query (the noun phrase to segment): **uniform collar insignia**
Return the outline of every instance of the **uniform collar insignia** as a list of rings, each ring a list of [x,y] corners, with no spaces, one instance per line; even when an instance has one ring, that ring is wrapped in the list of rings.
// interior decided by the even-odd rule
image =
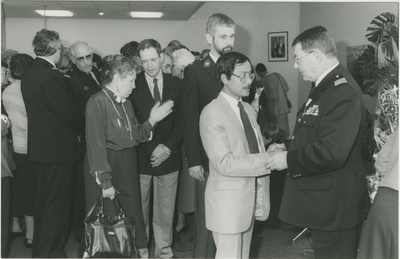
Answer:
[[[209,68],[211,64],[211,61],[208,59],[204,61],[204,68]]]

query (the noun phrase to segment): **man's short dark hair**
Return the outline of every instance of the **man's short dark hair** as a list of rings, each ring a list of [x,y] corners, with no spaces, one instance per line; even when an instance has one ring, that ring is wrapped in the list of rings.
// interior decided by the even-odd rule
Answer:
[[[56,53],[57,49],[60,45],[56,44],[59,40],[59,34],[55,31],[51,31],[46,29],[42,29],[42,30],[36,33],[36,35],[33,40],[32,45],[34,48],[34,53],[38,56],[51,56],[55,53]]]
[[[215,32],[217,26],[222,26],[231,27],[235,28],[235,23],[231,18],[224,14],[220,13],[216,13],[209,17],[209,18],[206,25],[206,33],[212,35],[210,36],[214,36]]]
[[[139,55],[140,58],[140,51],[145,50],[143,49],[155,48],[159,56],[161,53],[161,46],[156,40],[152,39],[146,39],[140,42],[138,47],[137,52]]]
[[[224,85],[221,79],[221,74],[225,74],[228,80],[230,80],[234,71],[236,66],[244,63],[247,61],[249,62],[253,73],[253,69],[251,63],[251,62],[248,57],[240,53],[236,52],[230,52],[222,55],[219,58],[216,65],[217,67],[217,73],[221,86],[223,86]]]
[[[130,57],[137,56],[138,54],[138,47],[139,43],[135,41],[131,41],[131,42],[125,44],[120,50],[120,54],[126,57]]]
[[[306,52],[311,51],[314,49],[318,49],[328,56],[332,56],[337,57],[337,49],[335,43],[330,34],[328,30],[322,26],[316,26],[305,31],[296,37],[293,42],[292,47],[299,43],[301,44],[302,50]]]
[[[99,70],[101,69],[103,65],[103,61],[101,57],[99,57],[101,56],[95,53],[91,53],[93,54],[93,63],[96,63]]]
[[[257,73],[263,73],[267,71],[266,66],[262,63],[258,63],[260,64],[257,64],[255,69]]]
[[[12,78],[20,80],[24,71],[26,70],[34,60],[30,55],[24,54],[17,54],[11,58],[10,65],[10,74]]]

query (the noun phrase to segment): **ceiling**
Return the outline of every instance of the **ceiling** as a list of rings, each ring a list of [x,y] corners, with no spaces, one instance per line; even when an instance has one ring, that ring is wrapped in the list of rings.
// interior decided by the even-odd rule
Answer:
[[[180,2],[172,1],[161,2],[149,1],[144,2],[134,1],[54,1],[10,1],[2,1],[4,9],[4,14],[6,18],[44,18],[35,12],[35,10],[41,9],[43,10],[45,5],[47,10],[69,10],[75,15],[69,19],[135,19],[130,16],[129,12],[134,11],[159,12],[164,12],[163,16],[156,20],[169,20],[184,21],[189,19],[205,2],[183,1]],[[99,12],[104,12],[103,16],[99,16]]]

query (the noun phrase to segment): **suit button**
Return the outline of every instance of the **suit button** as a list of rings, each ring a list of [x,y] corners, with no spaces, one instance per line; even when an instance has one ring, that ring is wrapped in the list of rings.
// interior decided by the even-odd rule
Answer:
[[[299,123],[301,120],[301,118],[299,118],[298,121]]]
[[[291,139],[293,140],[295,137],[293,135]]]

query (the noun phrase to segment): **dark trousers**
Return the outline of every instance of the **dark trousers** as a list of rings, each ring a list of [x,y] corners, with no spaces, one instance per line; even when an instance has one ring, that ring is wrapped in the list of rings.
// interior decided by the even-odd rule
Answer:
[[[77,240],[82,238],[85,226],[83,222],[86,216],[85,197],[84,173],[84,158],[75,163],[74,173],[73,180],[73,212],[72,219],[73,221],[72,226],[72,231],[73,235]]]
[[[69,218],[71,207],[72,183],[74,162],[58,163],[44,163],[34,162],[37,179],[37,188],[34,209],[34,240],[32,253],[33,257],[52,258],[66,257],[66,254],[63,250],[67,238]]]
[[[3,258],[7,257],[8,241],[9,230],[10,216],[10,181],[11,177],[2,177],[1,180],[1,258]]]
[[[193,258],[215,258],[216,250],[215,244],[213,239],[212,232],[206,228],[205,209],[205,199],[204,197],[207,180],[208,180],[209,172],[205,172],[205,176],[206,180],[204,181],[200,181],[196,180],[195,218],[194,246],[193,254]]]
[[[311,230],[312,239],[313,239],[315,258],[318,259],[355,259],[357,254],[358,243],[361,227],[360,225],[350,229],[334,231],[329,231]]]

